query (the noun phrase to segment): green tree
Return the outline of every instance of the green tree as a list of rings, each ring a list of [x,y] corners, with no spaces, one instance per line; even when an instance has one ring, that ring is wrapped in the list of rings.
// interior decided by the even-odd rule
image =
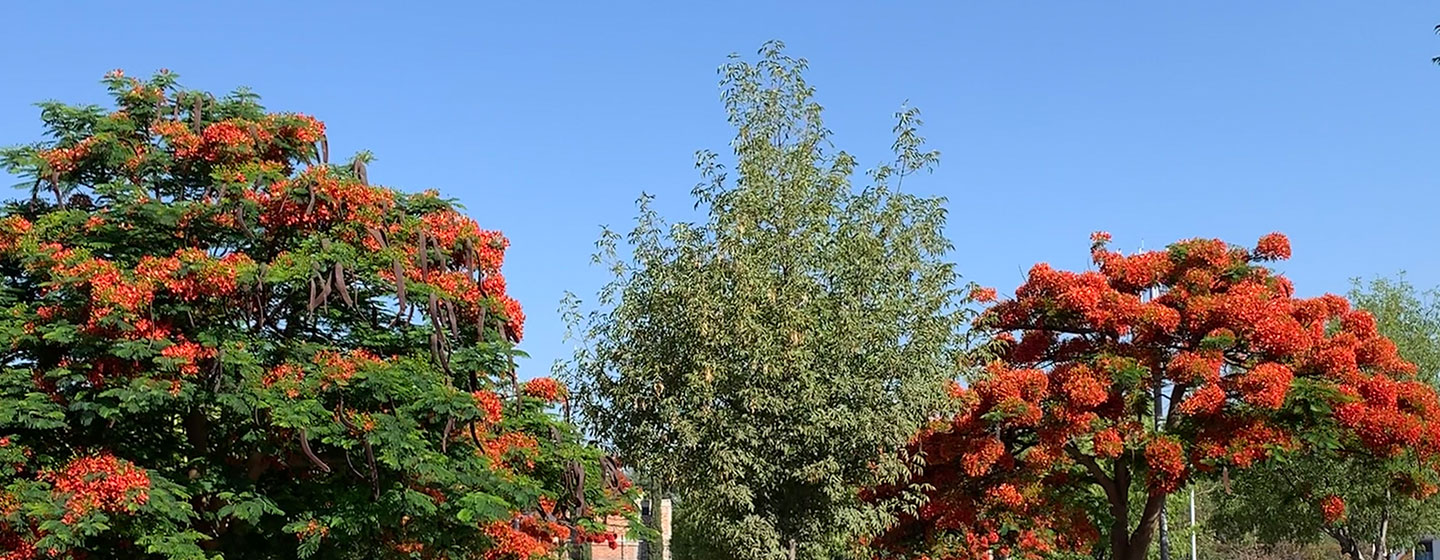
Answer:
[[[1417,537],[1440,530],[1440,504],[1432,496],[1436,488],[1409,475],[1409,467],[1383,459],[1331,453],[1309,453],[1285,456],[1236,475],[1232,492],[1217,494],[1218,505],[1210,524],[1219,537],[1232,540],[1252,537],[1269,544],[1335,541],[1347,558],[1385,558],[1391,547],[1408,548]],[[1376,278],[1366,284],[1356,278],[1348,295],[1356,307],[1371,312],[1380,332],[1396,343],[1400,356],[1418,367],[1418,377],[1433,384],[1440,373],[1440,300],[1434,291],[1420,292],[1401,275],[1394,278]],[[1323,508],[1325,500],[1343,505],[1343,515],[1327,520]]]
[[[499,232],[484,230],[434,193],[408,194],[367,183],[364,153],[343,164],[331,163],[323,123],[304,115],[266,112],[246,90],[221,97],[177,87],[173,73],[142,81],[116,71],[105,78],[117,108],[41,104],[49,140],[0,152],[8,171],[30,177],[31,199],[0,206],[0,331],[7,342],[0,359],[0,553],[7,560],[46,558],[524,558],[549,552],[556,537],[607,539],[600,516],[627,511],[630,496],[614,462],[580,443],[578,431],[545,411],[565,393],[553,379],[516,383],[512,369],[525,316],[506,292],[500,266],[508,243]]]
[[[833,150],[812,88],[802,77],[806,62],[786,55],[780,43],[768,43],[754,64],[734,57],[721,68],[723,100],[735,133],[733,173],[728,173],[716,153],[700,152],[697,165],[705,180],[692,193],[709,215],[705,223],[665,224],[642,196],[638,224],[626,239],[629,253],[621,257],[621,235],[605,230],[596,260],[609,264],[615,278],[599,293],[599,308],[584,315],[574,306],[568,314],[584,343],[566,370],[587,427],[643,472],[679,495],[688,526],[703,528],[709,547],[737,558],[820,557],[853,546],[856,535],[880,522],[880,515],[857,500],[857,488],[896,475],[906,466],[897,452],[944,402],[943,384],[957,374],[959,335],[968,317],[954,267],[942,259],[951,246],[943,235],[944,201],[900,192],[901,181],[936,164],[938,153],[924,150],[916,110],[898,112],[893,162],[872,170],[868,187],[851,187],[856,165],[851,154]]]

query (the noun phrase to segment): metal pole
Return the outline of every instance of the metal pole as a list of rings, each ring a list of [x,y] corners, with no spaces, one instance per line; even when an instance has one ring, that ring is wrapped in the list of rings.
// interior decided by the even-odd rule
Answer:
[[[1162,502],[1159,514],[1159,529],[1158,534],[1159,556],[1160,560],[1170,560],[1170,547],[1168,531],[1168,524],[1166,503]],[[1163,426],[1162,422],[1163,406],[1162,402],[1163,390],[1163,381],[1157,378],[1154,390],[1154,427],[1157,434],[1161,431]]]
[[[1191,560],[1198,560],[1197,533],[1195,527],[1195,490],[1193,485],[1190,490],[1189,516],[1191,535],[1190,534],[1191,554]]]

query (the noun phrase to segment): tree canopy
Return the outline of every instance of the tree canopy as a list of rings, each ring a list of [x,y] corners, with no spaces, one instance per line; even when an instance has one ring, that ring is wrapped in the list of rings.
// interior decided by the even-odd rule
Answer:
[[[631,514],[628,483],[614,461],[581,444],[576,429],[545,412],[566,390],[551,378],[516,383],[513,366],[525,319],[518,303],[507,295],[502,265],[508,242],[501,233],[484,229],[434,192],[410,194],[368,183],[365,154],[332,164],[323,123],[303,114],[266,112],[244,89],[222,97],[179,88],[168,71],[143,81],[116,71],[104,78],[116,107],[40,104],[47,139],[0,153],[10,172],[31,177],[32,197],[0,207],[0,331],[8,342],[0,371],[0,538],[1,558],[347,558],[521,558],[551,550],[557,541],[614,539],[596,519],[607,514]]]
[[[932,425],[912,447],[926,459],[923,472],[907,484],[876,488],[876,496],[917,493],[927,499],[873,543],[884,553],[984,559],[989,553],[1022,557],[1061,552],[1087,553],[1097,545],[1108,558],[1138,560],[1147,556],[1164,500],[1195,476],[1251,466],[1273,457],[1307,450],[1374,458],[1418,496],[1434,492],[1440,437],[1437,395],[1379,330],[1373,314],[1352,308],[1344,297],[1296,298],[1290,281],[1264,265],[1290,256],[1290,242],[1279,234],[1266,235],[1252,250],[1209,239],[1181,241],[1163,250],[1126,255],[1108,249],[1109,234],[1096,233],[1091,254],[1099,270],[1068,272],[1037,264],[1012,298],[989,307],[980,320],[1003,354],[967,387],[954,387],[962,412]],[[1344,498],[1324,493],[1310,496],[1315,516],[1328,524],[1345,518]]]
[[[625,459],[681,499],[687,527],[702,527],[714,549],[737,558],[821,557],[843,552],[863,529],[874,527],[880,518],[857,498],[857,489],[905,470],[897,453],[927,419],[945,405],[943,386],[958,366],[958,337],[967,318],[953,266],[942,259],[950,246],[943,234],[945,215],[941,200],[901,192],[902,180],[933,165],[938,154],[923,148],[917,111],[899,112],[893,162],[875,168],[864,188],[851,185],[857,163],[849,153],[834,150],[812,87],[804,79],[805,61],[786,56],[778,43],[766,44],[757,63],[735,58],[721,69],[724,104],[735,131],[733,167],[727,169],[718,155],[702,151],[697,162],[704,180],[694,191],[697,206],[706,212],[704,223],[665,224],[643,197],[639,219],[622,253],[621,235],[605,231],[598,259],[610,265],[616,277],[599,294],[599,308],[585,316],[572,315],[584,345],[567,370],[587,425]]]

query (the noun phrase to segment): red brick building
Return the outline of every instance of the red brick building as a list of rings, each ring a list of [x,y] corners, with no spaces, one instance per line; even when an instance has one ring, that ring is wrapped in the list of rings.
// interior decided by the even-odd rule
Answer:
[[[591,544],[588,551],[589,560],[671,560],[669,547],[670,543],[672,518],[672,502],[668,497],[657,500],[647,499],[641,501],[641,518],[660,533],[659,542],[648,543],[631,539],[625,536],[628,531],[628,521],[621,517],[613,517],[608,520],[609,529],[619,536],[614,550],[604,543]]]

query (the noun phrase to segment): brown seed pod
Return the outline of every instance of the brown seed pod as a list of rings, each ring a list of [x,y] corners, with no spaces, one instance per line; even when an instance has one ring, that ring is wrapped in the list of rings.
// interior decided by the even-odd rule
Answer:
[[[321,470],[327,473],[331,472],[331,468],[326,464],[317,456],[313,452],[308,441],[308,434],[306,428],[300,428],[299,435],[300,445],[305,456]]]

